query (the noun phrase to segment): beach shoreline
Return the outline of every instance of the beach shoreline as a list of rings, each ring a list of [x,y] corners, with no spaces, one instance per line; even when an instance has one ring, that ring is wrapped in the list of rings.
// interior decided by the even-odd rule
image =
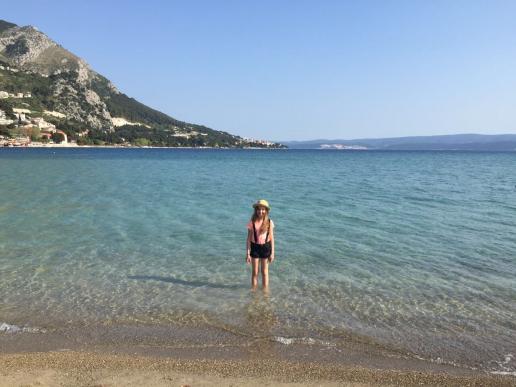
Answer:
[[[296,344],[287,345],[269,340],[234,341],[229,334],[188,327],[172,326],[107,326],[64,328],[37,332],[0,333],[0,386],[25,385],[137,385],[142,384],[155,386],[170,385],[232,385],[247,386],[270,385],[380,386],[389,385],[509,386],[516,384],[516,377],[491,374],[484,371],[421,360],[387,352],[383,349],[352,342],[336,347]]]
[[[428,372],[388,370],[309,362],[290,362],[273,359],[249,360],[231,360],[184,359],[173,357],[164,358],[160,357],[99,352],[53,351],[51,352],[31,352],[11,354],[0,354],[0,386],[27,385],[49,386],[54,385],[62,385],[89,386],[93,385],[112,386],[144,385],[153,386],[179,385],[184,386],[237,385],[242,386],[285,385],[308,386],[386,386],[391,385],[402,386],[425,385],[454,386],[513,386],[516,381],[513,377],[483,374],[461,376],[440,372]]]

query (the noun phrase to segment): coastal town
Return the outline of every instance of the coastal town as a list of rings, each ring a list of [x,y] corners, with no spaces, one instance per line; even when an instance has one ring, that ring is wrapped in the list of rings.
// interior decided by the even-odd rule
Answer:
[[[68,137],[64,131],[57,129],[55,125],[45,120],[41,115],[53,116],[59,118],[65,117],[65,115],[57,112],[45,111],[39,114],[34,114],[31,110],[24,108],[13,108],[9,115],[5,110],[0,109],[0,126],[9,127],[15,135],[13,136],[8,136],[4,133],[0,134],[0,146],[8,147],[31,146],[40,146],[48,144],[69,144]],[[16,105],[24,105],[23,100],[32,98],[32,93],[27,91],[9,92],[4,90],[0,90],[0,100],[6,100],[17,101]],[[13,73],[17,73],[21,70],[8,66],[0,65],[0,70]]]
[[[235,147],[240,148],[274,148],[283,146],[271,141],[246,138],[216,131],[207,131],[202,126],[181,122],[148,108],[121,94],[114,93],[111,101],[116,100],[113,108],[119,111],[117,115],[111,114],[97,93],[91,89],[82,89],[65,75],[58,80],[41,80],[49,77],[48,73],[36,72],[31,69],[19,69],[0,60],[0,147],[65,147],[88,146],[129,147],[146,147],[219,148]],[[54,77],[67,72],[57,68],[52,73]],[[48,102],[42,95],[51,95],[52,104]],[[54,81],[56,90],[49,91]],[[138,117],[145,119],[134,119]]]
[[[51,143],[68,144],[68,138],[65,132],[56,128],[54,124],[48,122],[42,117],[29,117],[30,109],[13,108],[13,112],[16,117],[15,119],[8,118],[5,111],[0,110],[0,125],[13,126],[18,134],[14,137],[9,137],[4,135],[0,135],[0,146],[5,146],[9,147],[42,145]]]
[[[13,108],[14,118],[9,118],[7,114],[4,110],[0,110],[0,126],[9,126],[16,130],[17,135],[13,137],[0,134],[0,147],[33,147],[62,146],[69,147],[78,146],[77,141],[69,141],[67,134],[51,123],[46,121],[43,117],[31,117],[32,113],[29,109],[19,108]],[[21,93],[11,94],[0,90],[0,99],[7,98],[30,98],[30,93]],[[271,146],[275,144],[270,141],[243,138],[242,142],[252,141],[263,146]],[[64,114],[58,112],[45,110],[42,114],[59,118],[65,118]],[[88,134],[88,130],[77,134],[80,136],[84,136]],[[117,147],[123,146],[128,147],[133,145],[128,143],[119,145]],[[178,134],[175,136],[192,136],[192,133],[188,134]],[[203,132],[198,135],[205,135]]]

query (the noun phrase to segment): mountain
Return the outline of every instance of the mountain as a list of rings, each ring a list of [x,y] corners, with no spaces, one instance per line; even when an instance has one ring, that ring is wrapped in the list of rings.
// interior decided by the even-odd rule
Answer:
[[[340,140],[326,140],[322,139],[306,141],[285,141],[280,143],[287,145],[289,148],[298,149],[358,149],[381,150],[465,150],[488,151],[516,151],[516,134],[487,135],[475,134],[457,134],[455,135],[419,136],[388,138],[368,139]]]
[[[168,146],[275,147],[285,147],[280,144],[264,141],[249,140],[203,126],[180,121],[145,105],[119,91],[109,80],[93,70],[85,61],[64,48],[33,26],[20,27],[15,24],[0,20],[0,124],[0,135],[14,136],[27,135],[38,138],[37,130],[30,130],[38,121],[38,128],[42,128],[41,121],[54,130],[61,130],[68,138],[82,144],[122,144]]]

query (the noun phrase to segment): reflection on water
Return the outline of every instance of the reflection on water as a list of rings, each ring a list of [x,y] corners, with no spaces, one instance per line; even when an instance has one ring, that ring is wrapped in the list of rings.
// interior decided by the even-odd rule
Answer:
[[[264,337],[270,337],[274,326],[278,323],[278,319],[275,313],[273,305],[271,304],[269,295],[265,292],[251,292],[251,299],[246,310],[247,324],[247,328],[257,336]]]
[[[248,348],[251,356],[263,357],[265,355],[272,355],[274,351],[274,343],[272,339],[274,335],[274,329],[277,327],[278,319],[267,291],[252,291],[249,304],[247,305],[246,312],[245,329],[252,336],[258,340],[254,341],[253,345]]]

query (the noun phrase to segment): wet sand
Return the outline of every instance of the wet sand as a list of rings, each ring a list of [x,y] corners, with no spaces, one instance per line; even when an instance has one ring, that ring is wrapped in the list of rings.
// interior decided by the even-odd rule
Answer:
[[[218,329],[171,326],[117,326],[107,326],[65,328],[39,333],[0,334],[0,386],[247,386],[314,386],[412,386],[416,385],[439,386],[516,386],[516,377],[489,374],[485,372],[415,359],[358,342],[351,342],[332,348],[315,345],[287,345],[269,340],[244,339]]]

